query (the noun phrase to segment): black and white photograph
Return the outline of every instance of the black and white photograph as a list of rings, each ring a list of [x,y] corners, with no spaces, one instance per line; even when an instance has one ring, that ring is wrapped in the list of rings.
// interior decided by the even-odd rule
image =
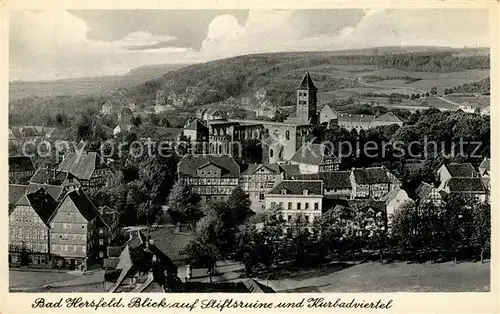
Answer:
[[[8,288],[11,293],[255,293],[488,292],[492,291],[490,89],[493,31],[490,10],[483,8],[388,8],[268,9],[220,8],[207,9],[18,9],[8,13],[8,220],[8,253]]]

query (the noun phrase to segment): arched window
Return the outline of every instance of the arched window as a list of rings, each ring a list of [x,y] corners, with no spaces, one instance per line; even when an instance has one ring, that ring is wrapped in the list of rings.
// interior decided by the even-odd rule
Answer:
[[[222,144],[219,144],[218,150],[218,154],[222,154]]]
[[[269,153],[271,159],[273,156],[273,149],[270,149],[270,155]]]
[[[286,140],[290,140],[290,131],[288,130],[286,130],[285,135]]]

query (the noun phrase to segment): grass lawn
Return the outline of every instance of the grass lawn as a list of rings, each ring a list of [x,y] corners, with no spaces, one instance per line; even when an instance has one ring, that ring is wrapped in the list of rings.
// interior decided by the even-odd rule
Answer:
[[[327,269],[322,274],[307,278],[297,274],[285,279],[269,280],[269,284],[278,292],[297,292],[311,290],[315,287],[322,292],[477,292],[490,291],[490,263],[479,263],[465,262],[457,264],[452,262],[433,264],[429,263],[417,264],[396,263],[384,265],[374,262],[370,262],[339,270],[332,269],[329,273]],[[265,284],[266,278],[262,279]]]
[[[37,287],[56,282],[69,280],[75,278],[75,275],[73,275],[61,272],[52,272],[30,271],[22,271],[10,269],[9,272],[9,288],[24,287]]]

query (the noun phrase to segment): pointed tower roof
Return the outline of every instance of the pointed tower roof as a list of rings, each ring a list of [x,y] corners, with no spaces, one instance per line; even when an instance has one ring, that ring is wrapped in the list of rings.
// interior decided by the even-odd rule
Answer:
[[[308,90],[317,90],[317,89],[314,84],[313,81],[310,76],[309,72],[306,72],[303,78],[301,83],[297,88],[297,89]]]

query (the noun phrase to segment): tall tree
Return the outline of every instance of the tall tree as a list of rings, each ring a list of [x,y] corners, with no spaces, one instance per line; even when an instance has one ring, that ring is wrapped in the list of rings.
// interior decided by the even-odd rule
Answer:
[[[176,182],[171,190],[168,200],[169,212],[171,215],[173,220],[177,222],[186,222],[194,220],[200,218],[202,214],[199,205],[201,199],[199,195],[192,190],[186,183],[184,180],[181,179]]]
[[[244,222],[247,218],[255,213],[250,209],[251,203],[250,198],[248,194],[244,192],[242,188],[238,186],[231,193],[228,198],[227,203],[227,207],[234,213],[235,217],[235,223],[240,224]]]

